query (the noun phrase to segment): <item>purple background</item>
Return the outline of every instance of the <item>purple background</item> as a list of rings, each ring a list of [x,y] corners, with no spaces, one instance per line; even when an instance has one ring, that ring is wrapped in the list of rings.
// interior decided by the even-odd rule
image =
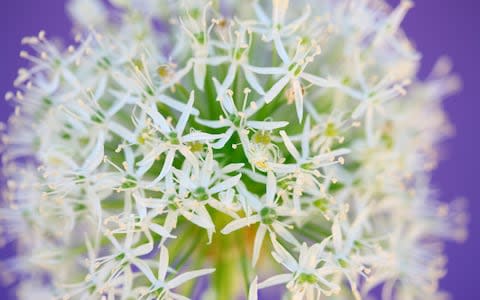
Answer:
[[[434,175],[434,184],[440,190],[442,199],[448,201],[458,196],[465,196],[469,201],[469,208],[471,219],[469,226],[470,237],[466,243],[461,245],[447,244],[447,253],[449,257],[449,273],[442,282],[442,287],[452,293],[454,299],[478,299],[478,280],[480,241],[477,237],[479,226],[477,215],[480,211],[478,181],[473,172],[480,170],[479,160],[474,150],[480,143],[477,139],[480,128],[478,124],[480,117],[474,122],[474,115],[480,108],[478,101],[480,64],[478,63],[480,51],[480,36],[478,31],[480,23],[480,2],[476,0],[420,0],[404,22],[405,29],[424,56],[421,74],[425,76],[439,57],[446,54],[452,58],[455,66],[455,71],[461,75],[465,86],[462,92],[448,100],[445,105],[450,117],[456,128],[458,134],[444,145],[444,149],[448,159],[442,162]],[[20,40],[23,36],[36,34],[43,28],[49,36],[57,36],[70,39],[70,23],[64,9],[65,0],[2,0],[0,4],[0,96],[10,89],[17,69],[26,63],[17,56],[21,49]],[[0,100],[0,120],[5,121],[12,108]],[[8,289],[0,289],[0,299],[15,299],[8,295]],[[12,254],[11,249],[2,249],[0,253],[0,260]],[[388,0],[393,4],[397,4],[399,0]]]

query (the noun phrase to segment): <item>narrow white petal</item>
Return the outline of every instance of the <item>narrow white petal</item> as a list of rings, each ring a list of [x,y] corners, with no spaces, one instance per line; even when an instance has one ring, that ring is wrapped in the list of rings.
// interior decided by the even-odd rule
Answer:
[[[276,178],[273,172],[269,171],[267,174],[266,194],[266,199],[267,205],[273,205],[277,191],[277,183]]]
[[[286,73],[284,68],[278,67],[257,67],[249,65],[244,66],[250,71],[256,74],[267,75],[279,75],[284,74]]]
[[[231,125],[229,122],[227,122],[220,120],[205,120],[198,118],[196,118],[195,121],[200,124],[211,128],[216,129],[228,127]]]
[[[338,216],[336,216],[332,225],[332,237],[334,248],[336,251],[337,252],[341,252],[343,249],[343,237],[340,225],[340,221]]]
[[[158,269],[158,280],[162,281],[162,283],[165,279],[167,273],[169,260],[169,253],[167,248],[163,245],[160,246],[160,251]]]
[[[311,129],[310,125],[311,124],[309,115],[306,119],[303,132],[301,138],[301,144],[302,154],[302,158],[307,159],[310,155],[310,129]]]
[[[230,128],[225,132],[224,136],[211,146],[215,149],[220,149],[224,147],[225,145],[230,139],[235,131],[235,129],[231,128]]]
[[[133,259],[132,262],[148,279],[151,283],[155,283],[156,281],[155,277],[153,274],[153,273],[146,263],[143,260],[139,259]]]
[[[259,130],[270,131],[277,129],[282,128],[288,125],[290,123],[286,121],[275,121],[277,122],[271,121],[248,121],[247,124],[248,127]]]
[[[274,230],[281,238],[295,246],[300,246],[300,244],[294,236],[286,229],[285,228],[280,222],[276,221],[272,224],[272,226]]]
[[[289,152],[295,159],[297,161],[299,161],[301,159],[301,155],[293,144],[288,136],[284,130],[280,131],[280,134],[283,140],[285,146]]]
[[[182,113],[180,118],[177,124],[176,129],[177,134],[180,136],[182,135],[187,123],[190,116],[194,101],[194,91],[192,91],[186,107]]]
[[[248,299],[249,300],[258,300],[258,286],[257,281],[258,283],[258,277],[255,277],[253,281],[251,283],[249,288]]]
[[[222,168],[222,172],[226,174],[240,170],[244,165],[243,163],[232,163]]]
[[[252,265],[255,266],[259,258],[264,238],[267,230],[267,226],[260,224],[256,233],[255,239],[254,242],[254,246],[252,258]]]
[[[171,131],[167,121],[166,120],[158,111],[155,103],[152,103],[150,107],[149,107],[145,110],[147,114],[151,117],[154,123],[154,124],[158,126],[162,132],[167,133]]]
[[[238,64],[236,63],[231,63],[228,70],[227,74],[222,84],[223,91],[229,88],[230,88],[235,78],[235,77],[237,70]]]
[[[111,121],[109,122],[108,123],[108,129],[114,133],[121,138],[128,142],[133,144],[136,143],[135,135],[129,130],[123,126],[116,122],[112,121]]]
[[[248,68],[244,67],[243,66],[243,71],[246,79],[249,84],[253,90],[254,90],[260,95],[264,95],[265,93],[264,89],[262,87],[257,78]]]
[[[317,86],[327,88],[332,87],[336,86],[335,85],[332,81],[304,72],[299,76],[303,79],[308,81],[313,84]]]
[[[104,96],[108,81],[108,76],[103,76],[99,79],[97,87],[93,96],[93,100],[96,102],[102,98]]]
[[[184,273],[176,277],[169,281],[167,285],[171,289],[173,289],[179,286],[188,281],[198,277],[213,273],[216,269],[201,269],[203,270],[192,271]]]
[[[288,65],[290,63],[290,59],[284,46],[282,42],[281,37],[277,34],[275,34],[273,38],[274,43],[276,51],[279,57],[280,57],[284,64]]]
[[[221,231],[222,234],[228,234],[239,229],[250,225],[256,223],[260,221],[260,217],[256,215],[256,216],[247,217],[236,220],[233,221],[226,225]]]
[[[164,227],[160,225],[155,223],[151,223],[149,226],[149,229],[154,232],[163,237],[168,237],[172,238],[176,236],[171,235],[170,231],[168,230]]]
[[[242,175],[243,174],[238,174],[237,176],[231,177],[224,181],[216,185],[209,190],[212,195],[229,189],[233,187],[238,184]]]
[[[367,109],[368,105],[368,100],[364,100],[358,105],[352,113],[352,119],[358,119],[364,114]]]
[[[206,64],[204,63],[195,62],[194,65],[194,80],[196,85],[198,89],[202,91],[204,90],[204,86],[207,68]]]
[[[211,57],[207,58],[205,62],[209,65],[214,66],[215,66],[226,63],[231,61],[231,57],[229,56],[213,56],[215,57]]]
[[[269,287],[278,285],[286,283],[293,279],[293,275],[288,273],[286,274],[284,274],[276,275],[258,284],[258,289],[268,288]]]
[[[276,240],[275,236],[271,235],[270,234],[270,238],[275,251],[273,253],[272,251],[272,255],[276,261],[282,264],[288,269],[293,272],[297,271],[298,264],[294,257]]]
[[[290,74],[287,74],[275,83],[272,87],[264,96],[264,100],[267,104],[277,97],[289,82],[290,80]]]
[[[166,95],[159,95],[158,98],[162,103],[180,112],[182,112],[186,110],[188,105],[180,101],[170,97]],[[197,108],[192,107],[191,110],[191,115],[198,116],[199,112]]]
[[[102,130],[98,134],[96,142],[91,152],[84,162],[83,166],[82,167],[82,171],[86,173],[90,173],[94,171],[102,162],[104,158],[104,152],[105,134]]]
[[[152,181],[150,185],[153,186],[159,183],[167,174],[171,170],[176,151],[172,149],[170,149],[167,153],[162,169],[160,173],[156,179]]]
[[[212,134],[196,131],[193,132],[183,136],[182,138],[182,142],[186,143],[196,141],[209,141],[222,138],[224,137],[224,134]]]
[[[302,122],[303,116],[303,110],[304,108],[303,103],[304,101],[302,89],[300,83],[298,79],[292,81],[293,87],[294,89],[295,103],[297,115],[299,122]]]

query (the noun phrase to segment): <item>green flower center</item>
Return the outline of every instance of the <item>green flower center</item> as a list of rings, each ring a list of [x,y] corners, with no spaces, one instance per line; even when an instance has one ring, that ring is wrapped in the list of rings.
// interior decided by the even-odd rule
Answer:
[[[327,137],[334,137],[338,135],[338,131],[334,123],[329,122],[326,127],[324,132]]]
[[[168,134],[168,138],[171,143],[171,144],[175,144],[176,145],[180,143],[180,141],[179,141],[177,133],[173,131],[172,131]]]
[[[301,273],[296,281],[300,284],[308,283],[309,284],[314,284],[318,282],[318,281],[317,277],[313,274]]]
[[[278,217],[278,216],[273,208],[267,207],[265,207],[261,209],[260,214],[261,220],[263,224],[269,225],[273,223]]]
[[[131,175],[127,175],[125,178],[124,182],[121,184],[121,188],[124,189],[131,189],[137,187],[137,182],[136,178]]]
[[[193,191],[193,197],[198,200],[200,201],[204,201],[209,199],[209,195],[207,193],[205,188],[203,187],[199,187]]]
[[[253,142],[257,144],[269,145],[271,142],[271,137],[269,133],[268,132],[258,131],[253,135]]]

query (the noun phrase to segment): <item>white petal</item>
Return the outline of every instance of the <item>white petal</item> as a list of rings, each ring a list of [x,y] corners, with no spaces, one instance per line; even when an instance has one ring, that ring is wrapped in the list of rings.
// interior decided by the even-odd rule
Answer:
[[[183,216],[189,220],[191,222],[205,229],[210,230],[214,229],[215,227],[211,218],[208,212],[205,208],[204,206],[199,206],[201,207],[196,208],[196,213],[186,212],[183,213]]]
[[[260,224],[256,233],[255,239],[254,242],[254,246],[252,258],[252,265],[255,266],[258,260],[260,253],[267,229],[267,226]]]
[[[258,289],[261,289],[286,283],[293,279],[293,275],[288,273],[286,274],[284,274],[276,275],[258,284]]]
[[[224,137],[224,134],[212,134],[196,131],[192,132],[182,137],[182,142],[186,143],[196,141],[209,141],[222,138]]]
[[[187,104],[170,97],[166,95],[159,95],[158,97],[161,102],[170,107],[180,112],[183,112],[187,108]],[[191,114],[195,116],[199,116],[199,110],[193,107],[191,109]]]
[[[266,75],[281,75],[286,73],[284,68],[278,67],[257,67],[249,65],[246,65],[245,67],[252,72],[257,74]]]
[[[264,100],[267,104],[274,100],[275,99],[285,87],[289,82],[291,78],[290,79],[290,74],[287,74],[275,83],[272,87],[264,96]]]
[[[155,277],[153,274],[153,273],[146,263],[143,260],[139,259],[133,259],[132,262],[148,279],[151,283],[155,283],[156,281]]]
[[[94,171],[102,162],[104,158],[104,152],[105,134],[102,130],[98,134],[96,142],[91,152],[84,162],[84,163],[82,167],[82,171],[86,173],[90,173]]]
[[[165,279],[167,273],[169,260],[169,254],[168,250],[165,246],[161,245],[160,248],[159,264],[158,265],[158,280],[159,280],[163,282]]]
[[[283,140],[285,146],[289,152],[294,158],[297,162],[301,159],[300,153],[298,151],[291,141],[286,132],[282,130],[281,132],[280,130],[280,134]]]
[[[273,254],[272,255],[276,261],[282,264],[288,269],[292,272],[293,272],[297,271],[298,265],[298,264],[294,257],[282,246],[280,244],[273,235],[270,235],[270,238],[275,251],[271,253]]]
[[[303,116],[303,108],[304,110],[303,101],[304,103],[303,95],[301,87],[299,80],[295,80],[291,83],[293,84],[295,100],[295,103],[297,115],[299,122],[302,122]]]
[[[231,125],[229,122],[227,122],[220,120],[205,120],[198,118],[196,118],[195,121],[200,124],[211,128],[216,129],[228,127]]]
[[[240,170],[244,165],[243,163],[232,163],[222,168],[222,172],[226,174]]]
[[[247,217],[236,220],[233,221],[226,225],[221,231],[222,234],[228,234],[232,232],[237,230],[255,223],[257,223],[260,221],[260,217],[256,215],[255,216]]]
[[[229,88],[230,88],[235,78],[236,73],[238,65],[235,63],[231,63],[229,67],[228,72],[222,84],[223,91]]]
[[[285,16],[286,16],[289,4],[289,0],[273,0],[272,3],[272,17],[273,25],[283,25],[285,20]]]
[[[271,24],[269,17],[268,17],[263,9],[258,3],[258,1],[255,1],[253,2],[254,6],[254,10],[257,17],[261,22],[262,23],[267,25]]]
[[[170,292],[169,291],[168,297],[171,297],[166,299],[168,299],[168,300],[172,299],[173,300],[191,300],[191,299],[187,297],[176,293]]]
[[[336,216],[332,225],[332,236],[334,248],[337,252],[341,252],[343,247],[343,237],[340,225],[340,221],[338,216]]]
[[[230,128],[225,132],[224,136],[211,146],[215,149],[220,149],[224,147],[225,145],[230,139],[235,131],[235,129],[231,128]]]
[[[216,57],[211,57],[207,58],[205,62],[209,65],[214,66],[216,66],[220,64],[226,63],[231,61],[231,57],[227,56],[214,56]]]
[[[174,237],[176,236],[171,235],[171,233],[167,229],[160,225],[155,223],[151,223],[150,225],[149,223],[149,229],[154,232],[163,237],[175,238]]]
[[[258,277],[255,277],[253,281],[251,283],[249,288],[248,299],[249,300],[258,300],[258,287],[257,285]]]
[[[212,195],[229,189],[237,185],[242,175],[243,174],[238,174],[237,176],[231,177],[224,181],[216,185],[209,190]],[[205,176],[205,174],[204,174],[201,176]]]
[[[172,149],[170,149],[167,153],[162,169],[160,173],[157,178],[150,183],[149,186],[153,186],[159,183],[167,174],[171,170],[176,151]]]
[[[171,131],[168,123],[166,120],[158,111],[155,103],[152,103],[150,107],[148,107],[145,111],[152,119],[154,123],[154,124],[158,126],[162,132],[167,133]]]
[[[204,86],[207,68],[206,64],[197,62],[195,62],[194,65],[194,80],[197,87],[199,89],[202,91],[204,90]]]
[[[269,171],[267,174],[266,194],[266,201],[267,205],[273,205],[277,191],[277,183],[276,178],[273,172]]]
[[[169,281],[167,285],[171,289],[173,289],[181,285],[186,282],[195,278],[198,277],[213,273],[216,269],[201,269],[203,270],[192,271],[184,273],[176,277]]]
[[[300,244],[292,234],[283,226],[282,226],[280,222],[276,221],[272,224],[272,226],[274,230],[281,238],[290,243],[296,246],[300,246]]]
[[[305,159],[307,159],[310,155],[310,128],[311,130],[310,123],[310,119],[309,115],[306,119],[303,132],[301,138],[302,157]]]
[[[282,42],[281,37],[277,34],[275,34],[273,38],[274,43],[276,51],[279,57],[280,57],[284,64],[288,64],[290,63],[290,59],[288,55]]]
[[[103,76],[98,80],[98,84],[95,92],[93,96],[93,99],[96,103],[105,93],[106,88],[108,81],[108,76]]]
[[[176,129],[177,134],[180,136],[182,135],[187,123],[190,116],[194,101],[194,91],[192,91],[189,99],[187,105],[182,113],[180,118],[177,124]]]
[[[290,122],[282,121],[275,122],[271,121],[248,121],[247,124],[248,127],[259,130],[270,131],[277,129],[282,128],[288,125],[289,123]]]
[[[265,93],[264,89],[262,87],[257,78],[248,68],[244,67],[243,68],[244,74],[247,81],[253,90],[254,90],[260,95],[264,95]]]
[[[355,119],[359,119],[365,112],[368,106],[368,102],[369,101],[365,100],[358,105],[352,113],[352,118]]]
[[[320,87],[324,87],[326,88],[335,86],[335,84],[329,80],[304,72],[299,76],[303,79],[306,80],[315,85]]]
[[[114,121],[110,121],[109,123],[108,121],[108,129],[114,133],[121,138],[133,144],[137,142],[135,138],[135,135],[129,130],[123,126]]]

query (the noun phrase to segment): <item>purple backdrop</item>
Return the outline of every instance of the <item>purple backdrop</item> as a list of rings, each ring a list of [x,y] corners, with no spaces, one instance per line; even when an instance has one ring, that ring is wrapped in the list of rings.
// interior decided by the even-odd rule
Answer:
[[[445,105],[450,117],[457,129],[457,135],[446,143],[444,149],[448,159],[442,162],[434,175],[434,183],[441,192],[442,199],[448,201],[457,196],[465,196],[469,201],[469,209],[471,216],[469,240],[463,245],[450,244],[446,247],[449,258],[449,273],[442,282],[442,287],[452,293],[454,299],[480,299],[474,283],[478,280],[480,242],[476,235],[479,229],[479,219],[475,216],[480,212],[479,191],[476,187],[477,181],[473,172],[480,169],[479,160],[473,149],[480,144],[477,140],[479,127],[474,121],[474,114],[479,111],[480,105],[477,101],[477,91],[480,66],[477,56],[480,52],[480,36],[478,32],[480,23],[479,13],[480,3],[476,0],[421,0],[407,17],[404,27],[424,56],[423,61],[422,76],[426,74],[439,56],[446,54],[454,60],[455,70],[463,78],[464,88],[462,92],[448,100]],[[49,36],[70,37],[70,23],[64,11],[65,0],[2,0],[0,4],[0,96],[11,88],[17,69],[25,63],[17,56],[21,49],[20,40],[23,36],[36,34],[43,28]],[[12,109],[3,102],[0,102],[0,120],[5,121]],[[14,299],[5,288],[0,288],[0,299]],[[0,260],[12,254],[11,249],[2,249],[0,253]],[[388,0],[393,4],[397,4],[399,0]]]

